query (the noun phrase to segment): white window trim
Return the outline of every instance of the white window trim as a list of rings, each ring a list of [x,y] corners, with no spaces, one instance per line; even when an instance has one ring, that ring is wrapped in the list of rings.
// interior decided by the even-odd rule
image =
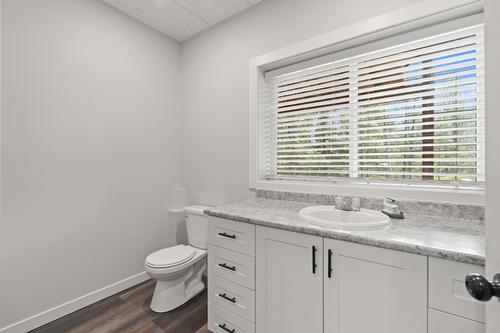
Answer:
[[[483,0],[425,0],[404,8],[309,39],[304,41],[252,59],[249,63],[249,188],[257,189],[300,192],[323,193],[360,196],[392,196],[402,199],[426,200],[478,204],[485,204],[485,194],[483,189],[431,188],[399,185],[395,186],[384,184],[356,184],[352,182],[324,182],[304,181],[270,180],[266,179],[260,175],[258,119],[259,109],[259,88],[265,84],[264,72],[299,62],[314,57],[318,57],[346,47],[351,43],[367,42],[401,33],[410,31],[481,12],[485,9]]]

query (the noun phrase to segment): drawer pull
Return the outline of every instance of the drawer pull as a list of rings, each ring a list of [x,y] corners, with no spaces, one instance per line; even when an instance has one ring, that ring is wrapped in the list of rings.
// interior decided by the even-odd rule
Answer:
[[[226,324],[218,324],[219,327],[225,331],[231,333],[233,333],[237,330],[233,329],[230,329],[226,327]]]
[[[232,234],[234,235],[227,234],[226,232],[221,232],[223,233],[218,233],[219,235],[227,238],[236,239],[236,235]]]
[[[223,264],[217,264],[221,267],[232,271],[236,271],[236,267],[234,266],[229,266],[225,263],[221,263]]]
[[[220,294],[219,292],[218,296],[233,303],[236,303],[236,298],[234,297],[230,298],[232,297],[228,297],[226,293]]]

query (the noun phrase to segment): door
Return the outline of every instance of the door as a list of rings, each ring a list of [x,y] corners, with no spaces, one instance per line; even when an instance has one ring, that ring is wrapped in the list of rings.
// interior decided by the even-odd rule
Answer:
[[[324,239],[324,264],[325,270],[324,293],[324,333],[358,333],[362,332],[379,333],[427,333],[427,257],[329,239]]]
[[[496,0],[485,0],[485,22],[486,88],[486,182],[487,189],[486,204],[486,277],[491,281],[496,274],[500,273],[500,244],[498,240],[500,236],[500,172],[500,156],[498,152],[498,143],[500,139],[499,129],[500,125],[500,114],[497,109],[500,104],[500,61],[500,45],[498,38],[500,31],[500,2]],[[495,296],[486,305],[486,323],[487,333],[500,333],[500,303]]]
[[[319,237],[264,227],[258,226],[256,232],[256,333],[323,333],[323,272],[322,259],[323,239]]]

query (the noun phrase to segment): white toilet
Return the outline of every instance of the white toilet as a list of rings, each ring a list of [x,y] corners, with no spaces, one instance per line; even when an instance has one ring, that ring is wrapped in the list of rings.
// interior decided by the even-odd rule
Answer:
[[[154,312],[162,313],[177,308],[202,291],[205,287],[202,281],[202,276],[207,267],[206,256],[208,225],[207,216],[202,212],[209,207],[196,205],[185,207],[186,219],[186,228],[189,245],[179,245],[159,250],[148,255],[145,261],[145,270],[151,278],[157,280],[155,289],[150,307]]]

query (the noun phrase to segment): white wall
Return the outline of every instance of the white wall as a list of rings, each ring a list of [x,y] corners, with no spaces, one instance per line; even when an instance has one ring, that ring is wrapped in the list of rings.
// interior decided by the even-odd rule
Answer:
[[[167,211],[170,189],[180,181],[179,143],[179,113],[180,45],[145,27],[96,0],[2,0],[2,97],[1,131],[2,151],[2,228],[1,241],[0,328],[9,324],[143,271],[143,260],[148,253],[165,245]]]
[[[183,70],[183,103],[181,140],[182,168],[182,180],[188,191],[188,201],[193,202],[215,205],[247,198],[252,195],[248,190],[248,63],[249,59],[274,50],[336,29],[375,16],[418,2],[418,0],[268,0],[248,13],[182,44]]]

